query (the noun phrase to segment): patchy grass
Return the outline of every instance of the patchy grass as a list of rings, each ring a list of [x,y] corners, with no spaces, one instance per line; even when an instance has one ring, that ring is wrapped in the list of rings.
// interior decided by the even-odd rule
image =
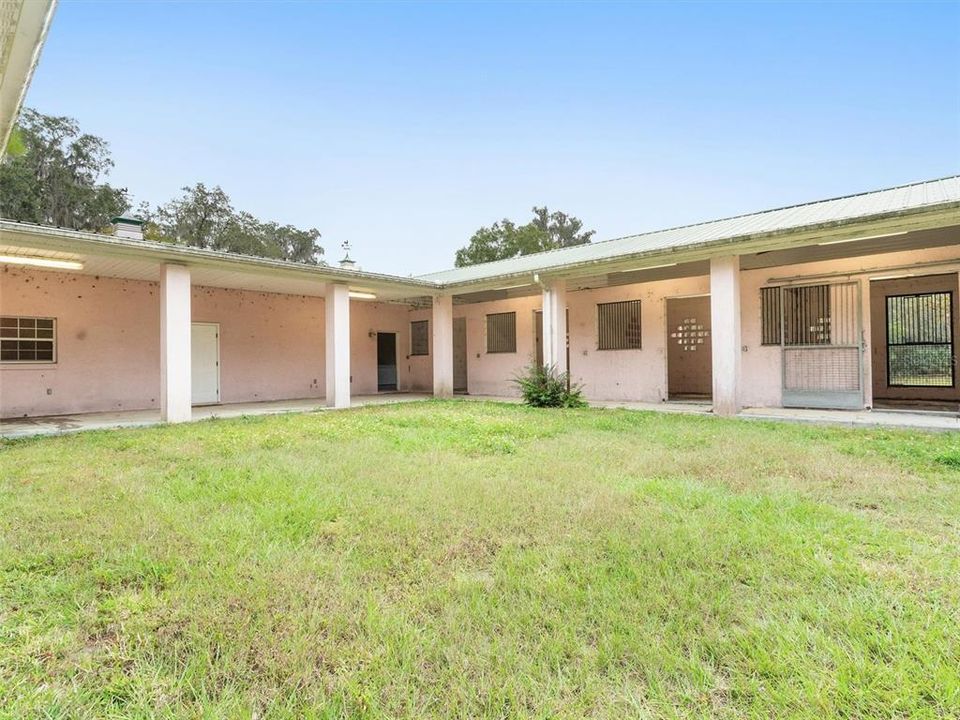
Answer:
[[[517,406],[450,401],[104,432],[6,443],[0,447],[0,717],[256,717],[261,718],[504,717],[890,717],[960,717],[960,441],[956,435],[820,428],[608,410],[538,411]]]

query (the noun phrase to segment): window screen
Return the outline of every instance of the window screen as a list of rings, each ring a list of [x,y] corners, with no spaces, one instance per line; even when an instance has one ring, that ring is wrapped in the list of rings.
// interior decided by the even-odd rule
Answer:
[[[761,345],[781,345],[781,287],[766,287],[761,289],[761,312],[762,316],[761,331]]]
[[[429,354],[429,320],[423,320],[421,321],[415,321],[411,322],[411,356],[424,356]]]
[[[641,304],[640,300],[632,300],[598,304],[598,349],[603,350],[641,349]]]
[[[919,294],[891,296],[886,297],[888,380],[889,386],[910,387],[950,387],[954,386],[952,295],[949,291]]]
[[[490,314],[486,315],[487,327],[487,353],[511,353],[516,352],[516,312]]]
[[[16,317],[4,316],[0,318],[0,362],[55,362],[56,356],[55,319],[48,318]]]

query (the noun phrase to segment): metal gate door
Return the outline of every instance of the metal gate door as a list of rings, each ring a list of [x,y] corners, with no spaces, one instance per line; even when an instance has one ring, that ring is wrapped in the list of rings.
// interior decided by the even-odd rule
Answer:
[[[861,346],[862,334],[860,290],[858,283],[781,287],[780,302],[783,386],[783,407],[798,407],[858,409],[863,407],[862,356]]]

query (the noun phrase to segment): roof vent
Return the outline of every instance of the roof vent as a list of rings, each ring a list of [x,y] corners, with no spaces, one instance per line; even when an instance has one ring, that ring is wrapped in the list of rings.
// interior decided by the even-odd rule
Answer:
[[[111,223],[113,227],[114,235],[119,238],[140,240],[144,240],[143,229],[144,222],[142,219],[126,215],[122,215],[117,217],[112,218]]]
[[[339,267],[343,269],[358,271],[360,268],[357,262],[352,259],[349,254],[350,250],[350,245],[349,241],[344,241],[341,246],[344,251],[344,257],[339,263]]]

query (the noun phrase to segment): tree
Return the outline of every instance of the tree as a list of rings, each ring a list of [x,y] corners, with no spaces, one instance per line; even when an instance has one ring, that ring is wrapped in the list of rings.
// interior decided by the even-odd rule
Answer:
[[[126,189],[116,188],[101,182],[113,166],[108,143],[97,136],[81,132],[76,121],[67,117],[48,116],[26,108],[21,115],[15,133],[8,146],[12,151],[0,166],[0,214],[16,220],[76,229],[97,231],[106,226],[111,218],[122,213],[129,205]]]
[[[183,195],[160,206],[152,213],[149,206],[141,205],[139,212],[147,222],[145,236],[150,239],[234,253],[313,264],[319,263],[324,250],[318,243],[321,234],[316,228],[302,229],[269,221],[261,221],[249,212],[235,210],[228,195],[220,186],[208,188],[202,183],[183,188]]]
[[[488,227],[483,227],[476,231],[466,247],[456,250],[455,267],[461,267],[515,257],[553,249],[589,243],[595,231],[583,231],[583,222],[577,218],[558,211],[550,213],[546,207],[533,207],[534,218],[527,224],[518,226],[509,219],[504,219]]]

